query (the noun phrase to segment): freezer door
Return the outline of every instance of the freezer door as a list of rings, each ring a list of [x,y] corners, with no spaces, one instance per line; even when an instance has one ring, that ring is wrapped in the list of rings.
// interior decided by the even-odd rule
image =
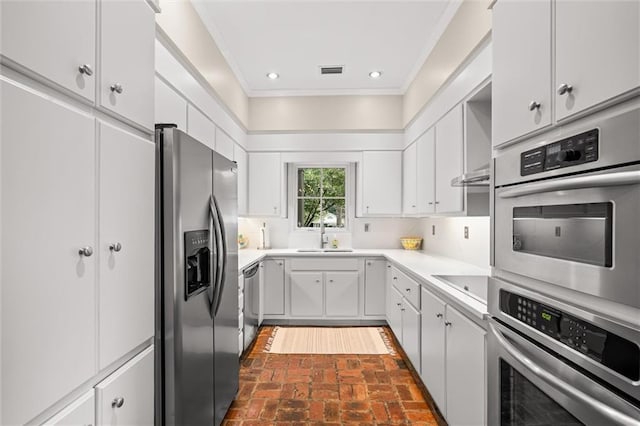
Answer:
[[[237,229],[237,169],[235,163],[214,152],[211,157],[213,164],[213,192],[214,208],[217,212],[218,228],[223,231],[217,241],[217,248],[223,247],[224,261],[219,270],[215,309],[214,329],[215,353],[215,424],[219,425],[223,419],[238,390],[239,382],[238,335],[239,328],[238,309],[238,293],[237,278],[238,274]]]

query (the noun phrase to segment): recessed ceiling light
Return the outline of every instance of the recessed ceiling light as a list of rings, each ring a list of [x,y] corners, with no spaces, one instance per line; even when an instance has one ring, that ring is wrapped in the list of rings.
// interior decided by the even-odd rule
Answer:
[[[375,79],[379,78],[382,74],[382,72],[380,71],[373,71],[369,73],[369,76],[374,79]]]
[[[267,76],[268,78],[274,80],[279,78],[279,74],[274,72],[271,72],[267,74]]]

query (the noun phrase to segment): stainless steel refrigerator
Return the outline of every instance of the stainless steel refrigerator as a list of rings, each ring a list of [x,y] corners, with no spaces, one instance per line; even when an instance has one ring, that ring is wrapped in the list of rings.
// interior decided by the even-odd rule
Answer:
[[[157,172],[156,247],[156,282],[156,383],[156,425],[219,425],[238,391],[239,371],[238,346],[237,191],[236,164],[171,125],[156,125]]]

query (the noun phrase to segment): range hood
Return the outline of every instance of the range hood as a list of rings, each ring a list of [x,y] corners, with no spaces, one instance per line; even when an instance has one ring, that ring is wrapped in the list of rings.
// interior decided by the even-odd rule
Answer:
[[[490,182],[490,175],[491,171],[488,163],[486,165],[481,168],[475,170],[471,172],[466,173],[451,180],[451,186],[456,187],[481,186],[489,186]]]

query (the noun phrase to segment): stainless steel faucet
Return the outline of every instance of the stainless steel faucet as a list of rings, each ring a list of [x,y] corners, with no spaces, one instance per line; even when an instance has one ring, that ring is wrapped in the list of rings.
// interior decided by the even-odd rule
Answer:
[[[325,232],[324,217],[321,212],[320,225],[320,244],[322,249],[324,249],[329,242],[328,237]]]

